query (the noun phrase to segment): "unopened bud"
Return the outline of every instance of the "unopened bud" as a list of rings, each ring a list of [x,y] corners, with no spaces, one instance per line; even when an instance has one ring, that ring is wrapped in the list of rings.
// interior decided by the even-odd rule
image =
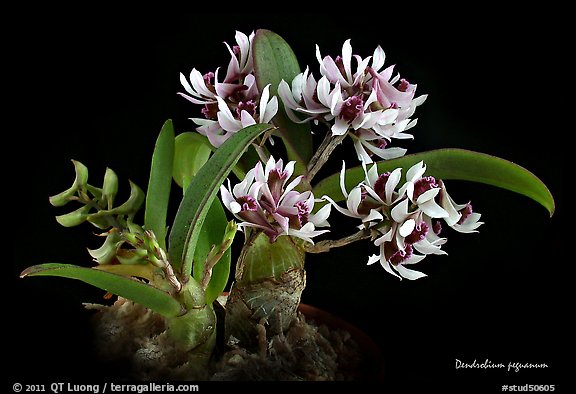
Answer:
[[[117,251],[117,256],[118,261],[122,264],[128,265],[141,264],[145,264],[148,260],[146,259],[147,251],[140,249],[129,250],[121,249]]]
[[[130,186],[131,188],[130,195],[127,201],[115,208],[106,211],[102,211],[109,215],[125,215],[132,214],[136,213],[144,201],[145,199],[145,195],[143,191],[134,183],[130,181]]]
[[[98,264],[109,264],[114,258],[118,250],[122,243],[121,239],[118,233],[114,230],[107,234],[106,239],[101,247],[97,249],[88,249],[89,253]]]
[[[59,224],[65,227],[71,227],[76,226],[82,223],[87,219],[90,208],[89,206],[84,206],[76,210],[67,214],[56,216],[56,219]]]
[[[88,177],[88,169],[85,165],[78,161],[74,160],[72,160],[73,163],[75,167],[76,176],[75,181],[75,183],[78,187],[83,188],[87,185]]]
[[[107,209],[112,209],[113,205],[114,199],[118,191],[118,178],[115,172],[111,169],[107,168],[105,173],[102,190],[102,198],[106,201],[107,205]]]
[[[225,249],[228,249],[235,237],[237,230],[237,226],[236,222],[232,220],[233,221],[229,221],[226,227],[225,232],[223,239],[222,244],[225,245]]]
[[[88,168],[81,163],[77,161],[72,160],[75,167],[76,176],[73,185],[68,189],[56,195],[49,197],[49,200],[52,205],[56,207],[63,206],[73,199],[71,198],[77,193],[79,189],[86,187],[88,178]]]

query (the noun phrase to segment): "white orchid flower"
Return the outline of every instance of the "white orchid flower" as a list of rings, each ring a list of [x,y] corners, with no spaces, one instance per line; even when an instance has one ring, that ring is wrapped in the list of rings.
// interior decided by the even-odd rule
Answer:
[[[313,244],[312,238],[327,232],[329,230],[317,230],[316,227],[329,227],[328,220],[331,210],[331,205],[327,204],[315,213],[313,213],[315,199],[312,191],[299,192],[293,189],[300,183],[302,175],[290,180],[294,170],[295,162],[288,162],[285,167],[281,159],[276,161],[272,156],[264,166],[260,161],[246,175],[244,180],[232,188],[228,180],[228,187],[222,185],[220,189],[224,206],[241,221],[239,228],[251,227],[261,230],[274,242],[279,236],[286,235],[297,237]]]
[[[320,55],[320,48],[316,45],[316,56],[320,66],[321,79],[317,81],[308,68],[292,80],[290,88],[288,81],[281,81],[278,91],[290,119],[299,123],[324,121],[331,124],[330,129],[333,136],[350,135],[354,141],[354,146],[359,159],[366,163],[372,163],[374,155],[383,159],[390,159],[405,155],[406,149],[388,146],[394,138],[399,140],[413,138],[407,131],[416,125],[416,119],[410,119],[416,108],[425,101],[426,95],[414,98],[416,86],[397,76],[393,77],[393,65],[381,71],[384,65],[385,55],[381,47],[377,47],[372,56],[365,58],[353,54],[350,40],[346,40],[342,48],[342,55],[335,58]],[[356,62],[356,68],[353,67],[353,57]]]

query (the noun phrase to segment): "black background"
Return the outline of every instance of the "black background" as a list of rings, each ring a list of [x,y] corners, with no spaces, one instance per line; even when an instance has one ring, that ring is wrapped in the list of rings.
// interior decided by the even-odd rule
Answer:
[[[572,262],[570,248],[573,232],[563,226],[563,161],[563,140],[556,120],[563,117],[556,91],[560,82],[551,64],[559,55],[550,45],[556,38],[536,27],[537,16],[511,21],[514,16],[500,13],[450,15],[441,9],[438,16],[421,21],[398,9],[394,15],[372,10],[357,15],[293,14],[186,14],[176,12],[142,16],[132,14],[88,13],[70,18],[56,14],[22,19],[19,28],[5,34],[11,54],[6,62],[16,70],[4,77],[18,88],[6,117],[15,122],[7,133],[15,138],[5,146],[5,172],[14,177],[3,191],[12,220],[4,224],[12,239],[11,291],[4,294],[4,329],[8,329],[10,382],[91,381],[122,378],[122,367],[100,361],[92,356],[89,313],[82,308],[81,302],[102,302],[102,291],[76,281],[61,279],[17,279],[20,272],[29,265],[56,262],[91,265],[85,248],[98,246],[90,226],[64,230],[52,217],[62,212],[50,206],[47,197],[67,188],[73,179],[72,158],[88,165],[92,182],[97,185],[108,165],[121,177],[121,189],[127,194],[129,178],[145,189],[154,141],[165,119],[172,118],[178,132],[193,130],[189,117],[200,116],[199,109],[175,94],[181,90],[178,75],[195,67],[203,73],[228,64],[229,55],[222,41],[233,44],[235,29],[246,33],[264,27],[281,34],[292,46],[303,68],[307,65],[319,76],[314,44],[319,44],[323,55],[340,55],[343,41],[351,37],[354,53],[368,57],[379,44],[385,49],[388,63],[430,97],[416,114],[420,121],[413,131],[415,139],[402,144],[412,152],[445,147],[466,148],[500,156],[528,168],[548,185],[557,202],[556,214],[550,219],[545,209],[523,196],[478,184],[449,181],[447,187],[457,202],[471,201],[486,223],[477,235],[448,232],[447,256],[431,256],[417,266],[430,277],[413,282],[396,280],[377,265],[366,267],[367,256],[377,251],[369,242],[307,259],[308,284],[302,300],[344,318],[368,333],[380,347],[385,358],[386,380],[383,386],[397,389],[482,387],[487,392],[498,392],[501,384],[560,384],[561,375],[569,366],[562,356],[567,347],[568,288],[564,282]],[[548,369],[517,372],[455,369],[455,361],[547,363]],[[343,157],[350,165],[355,162],[352,146],[346,143],[337,150],[332,170],[337,170]],[[334,213],[333,231],[345,235],[348,222]]]

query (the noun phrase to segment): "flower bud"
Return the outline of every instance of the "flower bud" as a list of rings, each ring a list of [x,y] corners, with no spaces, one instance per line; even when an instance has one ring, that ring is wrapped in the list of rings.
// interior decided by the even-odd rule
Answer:
[[[59,224],[65,227],[71,227],[76,226],[84,222],[88,217],[88,213],[91,207],[87,206],[84,206],[76,210],[67,214],[56,216],[56,219]]]
[[[112,209],[113,205],[114,199],[118,191],[118,178],[115,172],[111,169],[107,168],[105,173],[103,185],[102,190],[102,198],[106,201],[107,205],[107,209]]]
[[[120,249],[117,253],[116,257],[120,263],[125,265],[144,264],[148,263],[147,256],[147,251],[143,249],[138,249],[130,250]]]
[[[122,243],[120,236],[117,231],[110,231],[107,236],[106,239],[101,247],[97,249],[88,249],[89,253],[95,261],[99,264],[109,264],[113,259]]]
[[[108,214],[115,215],[132,214],[136,213],[144,201],[145,199],[145,195],[143,191],[134,183],[130,180],[130,186],[131,188],[130,195],[127,201],[117,207],[104,212]]]
[[[56,195],[49,197],[49,200],[52,205],[56,207],[63,206],[68,203],[80,188],[85,188],[87,184],[88,176],[88,168],[78,161],[72,160],[75,167],[76,176],[73,185],[68,189]]]

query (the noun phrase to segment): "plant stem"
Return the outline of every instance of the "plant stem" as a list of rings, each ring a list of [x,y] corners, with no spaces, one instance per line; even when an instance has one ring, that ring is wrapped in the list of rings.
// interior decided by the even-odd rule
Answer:
[[[313,245],[307,243],[304,248],[306,252],[311,253],[321,253],[329,251],[332,248],[341,247],[360,240],[366,239],[371,237],[371,230],[363,229],[354,234],[348,236],[340,239],[334,240],[327,240],[319,242]]]
[[[311,159],[308,165],[306,180],[308,184],[311,184],[312,180],[317,173],[324,165],[328,160],[331,154],[338,145],[344,140],[348,133],[342,134],[344,135],[333,136],[330,131],[328,131],[323,141],[318,149],[314,155]]]

